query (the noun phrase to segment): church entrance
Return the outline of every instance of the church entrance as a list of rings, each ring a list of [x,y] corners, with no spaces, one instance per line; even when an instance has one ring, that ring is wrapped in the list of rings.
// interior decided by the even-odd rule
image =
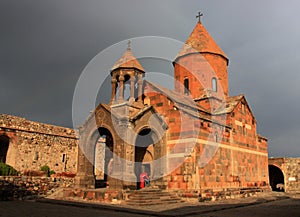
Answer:
[[[111,133],[105,128],[100,128],[98,129],[100,136],[95,145],[94,165],[95,187],[96,188],[105,188],[109,186],[110,175],[112,171],[113,151],[113,139]]]
[[[9,145],[9,138],[5,135],[0,135],[0,163],[6,163],[6,159]]]
[[[279,167],[273,165],[269,165],[269,176],[270,186],[271,186],[273,191],[284,191],[284,177],[283,173]]]
[[[135,147],[135,169],[134,167],[135,174],[137,178],[137,189],[140,189],[140,185],[142,180],[140,180],[140,174],[143,173],[147,173],[151,181],[151,177],[153,177],[153,167],[152,163],[154,159],[154,147],[155,147],[153,139],[154,133],[152,130],[147,128],[147,129],[142,130],[137,137]]]

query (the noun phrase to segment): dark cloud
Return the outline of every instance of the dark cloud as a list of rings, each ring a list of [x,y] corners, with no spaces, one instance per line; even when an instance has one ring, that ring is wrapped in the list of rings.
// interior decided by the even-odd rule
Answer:
[[[3,0],[0,4],[0,103],[0,113],[5,113],[22,116],[32,120],[72,127],[72,98],[76,83],[83,69],[96,54],[113,44],[132,37],[153,35],[173,38],[182,41],[186,39],[194,27],[196,21],[195,16],[198,10],[202,10],[204,14],[203,23],[230,59],[229,74],[230,91],[232,95],[244,93],[259,124],[259,132],[270,139],[269,148],[270,156],[300,156],[300,149],[298,143],[300,124],[298,113],[300,109],[299,97],[300,85],[299,63],[300,59],[300,45],[299,12],[300,4],[297,0],[286,2],[277,0],[255,1],[247,1],[229,0],[225,2],[216,1],[176,0],[164,1],[128,0],[124,1],[114,0],[88,1],[60,0],[45,1],[33,0]],[[105,78],[110,72],[101,72]]]

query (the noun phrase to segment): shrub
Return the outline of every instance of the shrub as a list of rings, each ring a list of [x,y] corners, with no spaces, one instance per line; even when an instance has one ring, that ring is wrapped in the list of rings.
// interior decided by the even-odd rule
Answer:
[[[40,170],[43,171],[47,172],[51,170],[50,169],[49,166],[45,165],[41,167]]]
[[[49,177],[53,174],[55,174],[55,171],[54,170],[50,170],[50,167],[46,165],[45,165],[41,167],[40,170],[46,172],[47,177]]]
[[[40,170],[46,172],[47,177],[51,176],[50,175],[50,167],[46,165],[45,165],[41,167]]]
[[[55,172],[56,171],[52,170],[49,172],[49,176],[52,176],[50,175],[55,174]]]
[[[7,164],[3,163],[0,163],[0,175],[3,176],[14,176],[18,175],[17,169],[16,171],[12,166],[11,166]]]

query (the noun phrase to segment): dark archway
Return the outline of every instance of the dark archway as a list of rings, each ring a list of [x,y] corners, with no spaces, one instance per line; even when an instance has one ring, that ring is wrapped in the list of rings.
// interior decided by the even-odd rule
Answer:
[[[108,129],[102,127],[98,129],[100,135],[95,145],[94,169],[95,183],[95,188],[105,188],[109,186],[109,177],[112,171],[111,171],[113,155],[113,144],[114,144],[112,135]]]
[[[277,168],[279,167],[273,165],[269,165],[269,176],[270,186],[271,186],[273,191],[284,191],[284,175],[280,168]]]
[[[150,176],[152,172],[151,163],[151,158],[153,161],[153,155],[154,151],[149,150],[152,148],[153,150],[154,146],[154,141],[153,139],[154,133],[151,129],[147,128],[141,131],[138,135],[136,139],[135,148],[135,169],[134,167],[135,174],[137,178],[137,189],[141,188],[140,187],[140,175],[142,172],[146,172]]]
[[[9,145],[9,137],[8,137],[5,135],[0,135],[0,163],[3,162],[1,163],[6,163],[6,159]]]

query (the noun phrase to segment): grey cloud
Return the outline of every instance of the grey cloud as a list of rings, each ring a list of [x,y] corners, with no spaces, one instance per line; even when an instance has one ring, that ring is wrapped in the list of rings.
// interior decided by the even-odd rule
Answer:
[[[5,0],[0,2],[0,113],[5,113],[22,116],[32,120],[72,127],[72,102],[73,92],[77,81],[83,69],[96,54],[113,44],[131,37],[152,35],[170,37],[184,42],[196,24],[195,14],[200,10],[204,13],[203,22],[207,29],[230,59],[229,72],[230,93],[234,95],[244,93],[259,123],[259,132],[270,138],[269,151],[272,156],[300,156],[300,149],[297,143],[300,126],[298,113],[300,109],[299,92],[300,29],[298,28],[300,3],[295,0],[287,2],[277,0],[255,1],[228,0],[227,2],[190,0],[185,1],[173,0],[160,1],[132,0],[121,1],[117,0],[89,0],[85,1],[63,0],[42,1],[36,0]],[[167,66],[163,65],[159,68],[166,71],[171,69]],[[108,76],[110,72],[99,72],[103,76]],[[156,70],[160,69],[148,67],[145,61],[146,68]]]

